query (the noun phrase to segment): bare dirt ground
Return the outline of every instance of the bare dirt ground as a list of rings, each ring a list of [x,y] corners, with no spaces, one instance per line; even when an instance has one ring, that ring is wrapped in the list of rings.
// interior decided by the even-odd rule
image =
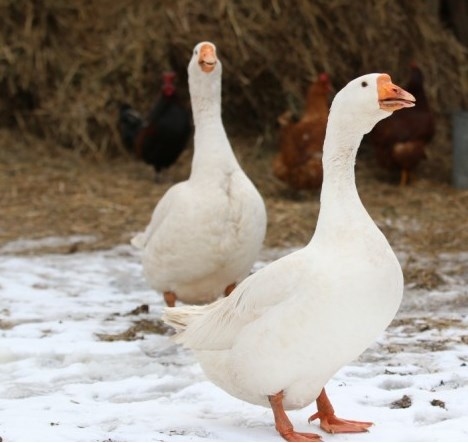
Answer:
[[[126,154],[111,160],[84,159],[72,151],[52,147],[35,139],[18,139],[12,132],[4,131],[0,133],[0,245],[10,244],[17,240],[67,236],[77,236],[73,246],[47,243],[29,248],[23,244],[21,249],[3,249],[3,254],[11,251],[22,254],[63,253],[111,248],[116,245],[127,243],[134,233],[144,229],[158,200],[171,185],[188,177],[192,153],[191,147],[186,151],[176,164],[167,171],[161,183],[155,183],[153,169]],[[404,255],[405,277],[419,286],[432,288],[440,284],[438,265],[440,254],[468,252],[468,190],[456,190],[450,184],[449,164],[434,152],[420,167],[412,184],[404,189],[397,186],[397,177],[379,170],[368,147],[364,146],[358,155],[356,167],[357,186],[363,203],[396,251]],[[263,139],[230,137],[237,157],[264,197],[268,211],[269,223],[265,246],[269,248],[297,247],[306,243],[312,236],[319,209],[319,191],[292,192],[272,175],[271,162],[275,152]],[[453,272],[465,272],[465,265],[458,271],[455,263]]]

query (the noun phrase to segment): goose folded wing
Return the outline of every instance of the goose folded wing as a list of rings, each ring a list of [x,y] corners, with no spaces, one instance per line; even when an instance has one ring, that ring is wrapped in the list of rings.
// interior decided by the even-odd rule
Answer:
[[[158,229],[171,211],[171,209],[177,202],[183,194],[184,181],[175,185],[166,192],[156,206],[152,214],[151,219],[145,230],[133,237],[131,241],[132,245],[139,249],[143,249],[147,244],[150,239]]]
[[[166,309],[163,319],[179,331],[173,340],[195,350],[216,350],[229,349],[242,329],[272,309],[281,309],[281,305],[297,295],[295,288],[299,280],[306,274],[304,260],[301,260],[296,252],[274,262],[247,278],[227,297],[205,306],[191,306]]]

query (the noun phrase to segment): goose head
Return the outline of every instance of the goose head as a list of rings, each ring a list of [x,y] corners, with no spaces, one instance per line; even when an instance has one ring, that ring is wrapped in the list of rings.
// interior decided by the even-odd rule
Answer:
[[[206,98],[212,96],[216,97],[220,95],[221,87],[221,80],[222,66],[220,61],[217,56],[216,47],[212,42],[205,41],[197,44],[194,48],[191,59],[188,66],[188,72],[190,93],[192,97],[199,96]]]
[[[390,76],[384,73],[372,73],[357,78],[348,83],[342,90],[338,92],[333,101],[330,111],[330,116],[334,115],[342,120],[348,128],[353,128],[362,135],[368,133],[381,120],[389,116],[395,111],[405,108],[414,106],[415,99],[413,95],[393,83]]]

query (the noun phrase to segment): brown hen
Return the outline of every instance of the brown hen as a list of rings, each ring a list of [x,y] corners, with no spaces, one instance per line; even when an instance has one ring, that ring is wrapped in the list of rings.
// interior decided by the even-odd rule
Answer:
[[[410,68],[410,79],[405,89],[416,97],[416,107],[403,109],[378,123],[370,134],[370,141],[374,149],[378,164],[383,168],[400,171],[400,185],[405,186],[410,182],[411,174],[419,163],[426,158],[425,147],[432,139],[435,132],[435,121],[424,90],[424,78],[421,70],[414,62]]]
[[[276,177],[285,182],[295,190],[320,188],[323,176],[322,163],[322,152],[329,110],[329,96],[331,89],[329,77],[326,73],[322,73],[316,81],[309,86],[303,116],[296,122],[292,121],[291,111],[284,112],[278,119],[280,125],[279,144],[279,152],[273,161],[273,171]]]

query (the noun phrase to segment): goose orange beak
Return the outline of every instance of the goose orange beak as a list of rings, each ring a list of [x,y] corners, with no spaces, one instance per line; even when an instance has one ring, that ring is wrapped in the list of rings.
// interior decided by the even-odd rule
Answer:
[[[203,72],[208,73],[212,72],[215,67],[217,62],[216,51],[213,45],[208,43],[204,43],[200,49],[199,58],[198,62]]]
[[[390,76],[386,74],[381,74],[377,80],[378,97],[380,108],[389,112],[397,111],[401,109],[415,106],[415,102],[416,100],[414,96],[400,87],[392,83]]]

